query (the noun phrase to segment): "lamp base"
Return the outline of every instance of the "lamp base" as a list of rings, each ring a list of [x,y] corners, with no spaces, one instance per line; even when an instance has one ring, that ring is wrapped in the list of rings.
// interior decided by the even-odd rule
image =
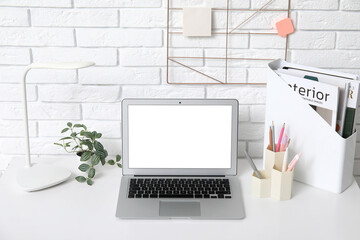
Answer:
[[[65,169],[46,164],[41,164],[37,163],[39,164],[34,164],[30,167],[24,167],[18,170],[17,181],[21,188],[26,191],[35,191],[51,187],[67,180],[71,176],[71,172]]]

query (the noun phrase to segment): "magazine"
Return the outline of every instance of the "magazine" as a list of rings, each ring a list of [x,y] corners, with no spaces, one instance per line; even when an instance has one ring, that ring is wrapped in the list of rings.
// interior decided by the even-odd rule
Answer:
[[[336,130],[342,137],[343,135],[344,128],[345,122],[345,116],[347,108],[349,86],[349,82],[353,81],[358,82],[354,80],[349,78],[320,72],[309,71],[302,69],[290,67],[285,67],[278,70],[279,72],[293,76],[304,78],[311,82],[316,81],[327,84],[333,85],[339,87],[339,97],[338,106],[337,121]]]
[[[309,81],[303,78],[293,76],[276,71],[279,76],[296,92],[306,101],[312,106],[315,111],[331,126],[336,130],[337,120],[338,107],[339,93],[339,87],[315,81]]]

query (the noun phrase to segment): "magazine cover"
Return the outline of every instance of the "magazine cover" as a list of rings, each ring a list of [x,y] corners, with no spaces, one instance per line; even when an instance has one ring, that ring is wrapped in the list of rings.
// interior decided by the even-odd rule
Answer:
[[[291,88],[300,95],[301,95],[304,100],[308,102],[310,106],[312,106],[317,113],[322,116],[325,121],[335,129],[336,129],[337,113],[338,109],[339,91],[339,87],[315,81],[310,81],[306,79],[285,74],[278,72],[277,73],[282,79],[286,81]]]

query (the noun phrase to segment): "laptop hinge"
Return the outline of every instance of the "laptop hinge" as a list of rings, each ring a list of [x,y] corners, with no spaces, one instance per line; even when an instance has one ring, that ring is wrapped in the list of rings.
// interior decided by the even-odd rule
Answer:
[[[134,175],[134,177],[225,177],[225,175]]]

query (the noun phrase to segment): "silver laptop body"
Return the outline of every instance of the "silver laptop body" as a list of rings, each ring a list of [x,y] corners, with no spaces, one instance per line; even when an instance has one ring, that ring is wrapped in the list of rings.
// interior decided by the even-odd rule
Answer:
[[[123,99],[122,104],[123,171],[116,212],[116,217],[128,219],[166,219],[179,218],[202,219],[241,219],[245,217],[240,184],[237,174],[238,108],[238,100],[228,99]]]

